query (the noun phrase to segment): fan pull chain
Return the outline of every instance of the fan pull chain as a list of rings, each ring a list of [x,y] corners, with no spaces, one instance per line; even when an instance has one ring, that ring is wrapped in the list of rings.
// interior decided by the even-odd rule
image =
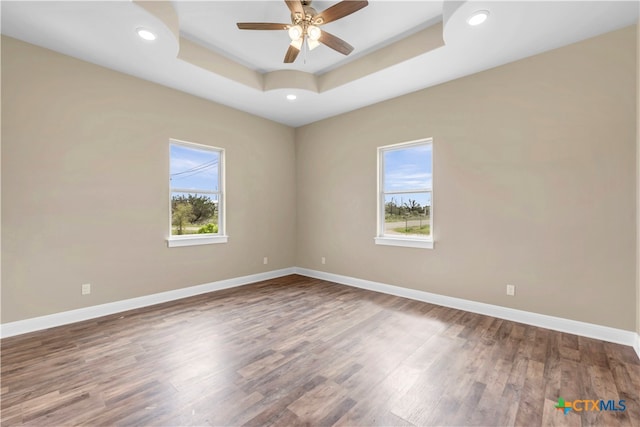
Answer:
[[[303,50],[303,64],[306,65],[307,63],[307,55],[308,49],[307,45],[306,40],[307,39],[303,38],[302,46]]]

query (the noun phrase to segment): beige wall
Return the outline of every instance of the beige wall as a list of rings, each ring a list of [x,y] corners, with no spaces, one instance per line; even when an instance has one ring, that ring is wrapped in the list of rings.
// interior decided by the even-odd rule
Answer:
[[[426,291],[629,330],[636,328],[635,284],[636,206],[635,202],[636,32],[635,26],[296,129],[296,142],[298,222],[296,265]],[[376,246],[373,240],[376,230],[376,147],[426,137],[434,137],[434,250]],[[516,285],[516,297],[505,296],[506,283]],[[319,261],[325,255],[326,266]]]
[[[639,18],[636,30],[637,37],[636,46],[637,63],[636,72],[637,79],[636,94],[636,130],[637,134],[636,139],[636,214],[637,218],[636,225],[636,234],[637,236],[636,251],[636,331],[640,335],[640,9],[639,12]]]
[[[295,187],[294,132],[291,128],[9,38],[2,38],[2,323],[8,322],[200,284],[294,265]],[[227,169],[227,209],[229,244],[167,249],[165,238],[168,232],[168,138],[174,138],[226,148]],[[92,283],[92,295],[80,296],[81,283]],[[262,265],[263,256],[269,256],[269,265]]]

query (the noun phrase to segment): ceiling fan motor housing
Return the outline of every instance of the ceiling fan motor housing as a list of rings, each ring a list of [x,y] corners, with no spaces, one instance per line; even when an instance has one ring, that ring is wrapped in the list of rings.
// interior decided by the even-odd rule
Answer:
[[[305,23],[308,25],[312,23],[314,17],[318,14],[316,10],[310,6],[306,5],[303,5],[304,15],[304,20],[301,15],[301,14],[294,12],[291,15],[291,20],[293,25],[304,25]]]

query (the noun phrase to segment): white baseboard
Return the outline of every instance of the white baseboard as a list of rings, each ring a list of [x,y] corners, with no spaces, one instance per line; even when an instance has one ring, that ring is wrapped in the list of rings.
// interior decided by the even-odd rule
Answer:
[[[554,330],[626,345],[633,347],[640,359],[640,335],[634,332],[509,308],[457,298],[340,275],[303,268],[292,267],[283,269],[213,282],[125,300],[89,307],[8,323],[0,324],[0,338],[4,338],[91,319],[210,292],[236,287],[293,274],[297,274],[369,290],[490,316]]]
[[[200,285],[163,292],[140,297],[68,311],[29,319],[7,323],[0,325],[0,338],[4,338],[59,326],[91,319],[130,310],[175,300],[219,290],[231,288],[288,275],[294,274],[294,267],[218,281]]]
[[[295,273],[306,276],[360,288],[448,307],[508,320],[530,325],[573,334],[634,347],[640,358],[638,334],[634,332],[583,322],[540,314],[494,305],[457,298],[366,280],[303,268],[295,267]]]

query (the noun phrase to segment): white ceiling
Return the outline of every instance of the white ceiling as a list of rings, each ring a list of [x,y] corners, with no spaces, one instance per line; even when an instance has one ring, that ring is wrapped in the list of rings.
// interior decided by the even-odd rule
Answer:
[[[346,57],[324,46],[299,56],[294,64],[282,64],[289,39],[285,31],[249,31],[236,29],[236,22],[289,22],[289,12],[284,1],[172,1],[179,23],[180,35],[259,73],[281,70],[296,70],[320,76],[328,71],[339,73],[345,64],[358,59],[374,64],[384,62],[386,53],[378,49],[440,22],[445,8],[443,35],[445,45],[362,76],[330,90],[318,91],[283,88],[272,90],[253,87],[177,58],[180,42],[163,22],[136,3],[129,1],[24,2],[2,0],[1,5],[1,30],[3,34],[109,68],[132,75],[292,126],[302,125],[500,65],[636,23],[638,19],[638,1],[467,1],[429,1],[369,0],[369,6],[322,28],[354,45],[354,53]],[[466,22],[469,13],[479,9],[490,10],[490,17],[482,26],[470,27]],[[134,31],[142,25],[158,33],[157,41],[146,42],[138,38]],[[338,1],[313,1],[313,7],[320,12]],[[293,103],[284,98],[290,92],[299,96]]]

